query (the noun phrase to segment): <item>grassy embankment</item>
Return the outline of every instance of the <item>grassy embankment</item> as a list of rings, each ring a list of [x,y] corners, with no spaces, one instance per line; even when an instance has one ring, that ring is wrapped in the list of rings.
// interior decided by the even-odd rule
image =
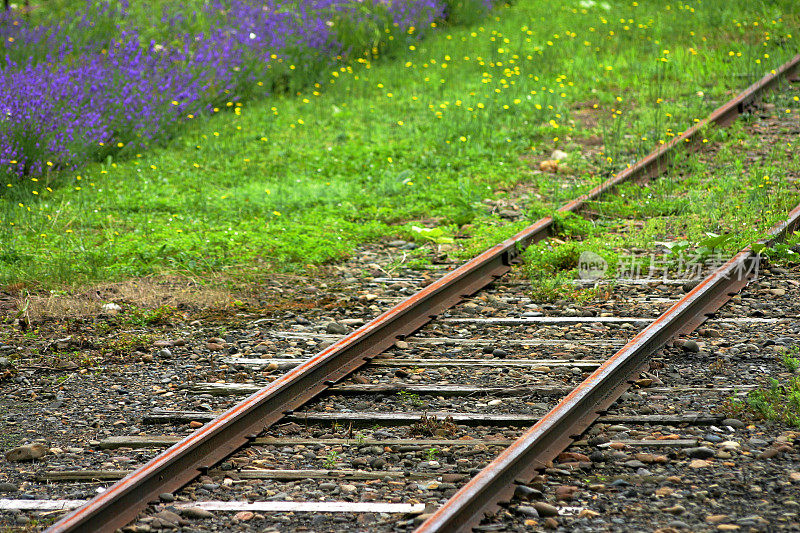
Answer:
[[[500,219],[485,212],[479,202],[523,183],[533,199],[530,215],[534,218],[589,187],[676,133],[795,52],[797,17],[791,0],[769,2],[707,0],[690,5],[655,2],[594,3],[556,0],[497,8],[488,19],[474,25],[440,28],[425,40],[383,58],[360,59],[338,69],[299,93],[224,107],[209,118],[197,118],[166,146],[138,154],[125,154],[79,171],[7,188],[0,200],[1,226],[0,280],[52,288],[166,272],[188,273],[200,278],[219,271],[245,279],[254,267],[291,271],[343,257],[364,241],[393,236],[416,237],[409,227],[422,221],[452,234],[465,225],[469,252],[521,226],[522,221],[498,230]],[[556,148],[569,152],[568,174],[538,173],[538,164]],[[589,151],[599,135],[603,149]],[[424,249],[416,260],[425,262]]]

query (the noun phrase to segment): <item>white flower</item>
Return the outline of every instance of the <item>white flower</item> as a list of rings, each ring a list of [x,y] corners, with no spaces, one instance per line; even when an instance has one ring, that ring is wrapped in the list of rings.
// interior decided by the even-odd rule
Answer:
[[[257,37],[255,33],[251,32],[249,34],[249,38],[252,40],[256,38]]]

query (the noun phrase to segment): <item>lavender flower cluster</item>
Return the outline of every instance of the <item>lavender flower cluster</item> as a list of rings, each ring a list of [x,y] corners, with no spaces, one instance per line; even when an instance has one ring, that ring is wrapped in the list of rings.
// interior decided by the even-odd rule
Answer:
[[[136,150],[170,134],[177,124],[227,101],[263,96],[292,85],[296,70],[319,73],[336,58],[372,48],[373,42],[346,42],[353,35],[372,35],[387,30],[403,36],[411,26],[424,27],[445,14],[445,0],[211,0],[198,11],[172,5],[160,19],[166,35],[148,39],[148,28],[134,28],[127,4],[87,0],[85,7],[75,15],[56,24],[31,26],[10,14],[0,15],[0,54],[4,54],[0,76],[0,171],[17,178],[39,176],[54,171],[77,168],[92,160],[101,160],[122,150]],[[372,30],[361,32],[342,32],[342,28]]]

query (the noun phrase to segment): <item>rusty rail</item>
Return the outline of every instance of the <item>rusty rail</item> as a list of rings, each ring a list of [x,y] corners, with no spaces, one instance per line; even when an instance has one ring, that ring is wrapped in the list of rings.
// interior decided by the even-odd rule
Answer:
[[[569,445],[618,399],[648,362],[651,355],[680,333],[689,333],[739,291],[757,273],[760,257],[747,247],[712,273],[697,286],[635,337],[587,378],[557,405],[463,487],[443,506],[418,528],[415,533],[467,531],[479,523],[485,513],[496,510],[501,502],[511,499],[516,481],[524,483],[532,478]],[[770,242],[777,240],[800,225],[800,204],[790,212],[788,219],[772,229]]]
[[[415,294],[249,397],[150,461],[50,527],[49,532],[74,532],[113,531],[129,522],[152,501],[157,501],[160,493],[177,490],[234,452],[262,431],[307,402],[393,345],[395,341],[413,333],[443,311],[484,287],[510,270],[525,247],[548,236],[553,226],[553,217],[545,217],[503,242],[494,246]],[[560,212],[578,212],[587,201],[598,198],[618,184],[635,177],[648,177],[658,174],[666,167],[666,154],[681,143],[691,141],[705,124],[727,125],[762,91],[776,84],[780,78],[794,74],[800,61],[799,55],[747,89],[704,121],[581,197],[561,208]]]

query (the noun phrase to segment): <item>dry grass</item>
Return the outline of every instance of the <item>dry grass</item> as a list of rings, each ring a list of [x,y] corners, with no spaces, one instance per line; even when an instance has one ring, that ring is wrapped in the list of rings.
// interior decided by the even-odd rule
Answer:
[[[143,309],[154,309],[165,306],[189,309],[202,309],[226,307],[235,299],[231,291],[218,284],[200,284],[190,278],[174,276],[159,276],[142,278],[116,283],[99,283],[73,291],[39,293],[12,289],[11,301],[14,305],[5,310],[6,318],[10,316],[26,317],[29,323],[52,319],[78,318],[95,316],[102,311],[102,305],[109,303],[124,304]]]

